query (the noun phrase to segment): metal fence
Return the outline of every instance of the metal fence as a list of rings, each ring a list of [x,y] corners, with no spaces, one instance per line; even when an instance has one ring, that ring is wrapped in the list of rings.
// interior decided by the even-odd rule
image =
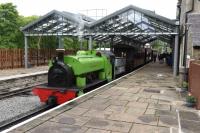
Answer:
[[[20,68],[24,67],[24,49],[0,49],[0,69],[7,69]],[[34,66],[47,65],[49,60],[53,58],[56,54],[56,50],[54,49],[29,49],[28,53],[29,55],[29,64],[30,66]],[[66,56],[68,54],[74,54],[75,52],[75,50],[66,50],[65,52]]]

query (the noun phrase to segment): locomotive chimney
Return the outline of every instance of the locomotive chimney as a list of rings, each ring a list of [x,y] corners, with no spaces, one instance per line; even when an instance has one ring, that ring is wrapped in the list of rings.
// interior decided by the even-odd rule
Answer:
[[[58,60],[59,61],[65,62],[64,61],[64,55],[65,49],[56,49]]]
[[[59,36],[58,38],[58,42],[59,44],[58,49],[56,49],[58,60],[59,61],[65,62],[64,61],[64,56],[65,48],[64,50],[63,40],[62,36]]]

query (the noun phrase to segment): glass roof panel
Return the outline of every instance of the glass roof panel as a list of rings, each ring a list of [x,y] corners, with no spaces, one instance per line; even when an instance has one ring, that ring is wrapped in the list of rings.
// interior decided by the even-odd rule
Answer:
[[[108,41],[110,35],[114,35],[117,39],[121,40],[121,36],[133,37],[135,36],[138,40],[146,37],[146,41],[156,37],[159,37],[159,35],[148,34],[153,32],[161,34],[164,32],[170,33],[168,34],[174,33],[175,25],[174,21],[171,20],[158,15],[153,12],[130,5],[115,12],[97,21],[93,20],[85,15],[79,14],[75,14],[67,12],[61,12],[53,10],[36,21],[31,23],[26,26],[22,28],[22,30],[26,36],[36,33],[55,33],[56,36],[59,33],[71,33],[76,35],[80,33],[87,37],[90,35],[96,38],[95,34],[101,35],[100,39],[105,37]],[[164,37],[170,40],[172,37],[172,35],[169,35]],[[140,38],[136,36],[141,35]],[[128,35],[125,34],[128,33]]]

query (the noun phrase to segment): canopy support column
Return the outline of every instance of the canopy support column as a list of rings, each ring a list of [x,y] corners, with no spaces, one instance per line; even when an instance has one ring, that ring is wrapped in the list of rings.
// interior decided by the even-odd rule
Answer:
[[[26,36],[25,35],[24,40],[25,45],[24,50],[25,50],[24,59],[25,65],[24,63],[26,70],[28,67],[28,37]]]
[[[114,36],[111,36],[110,47],[110,51],[113,52],[114,52],[114,43],[113,45],[114,40]]]
[[[89,36],[89,50],[92,50],[92,36]]]
[[[64,46],[63,41],[64,41],[62,36],[58,36],[58,42],[59,40],[58,44],[59,43],[58,49],[64,49]]]
[[[179,46],[179,34],[175,35],[175,40],[174,53],[174,57],[173,70],[173,75],[175,78],[178,74],[178,60],[179,48],[178,50]],[[178,27],[177,25],[176,31],[178,34]]]
[[[99,48],[101,51],[101,43],[99,43]]]

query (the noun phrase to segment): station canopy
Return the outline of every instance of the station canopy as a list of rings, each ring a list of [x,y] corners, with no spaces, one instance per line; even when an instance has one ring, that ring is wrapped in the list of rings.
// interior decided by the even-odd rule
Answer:
[[[175,31],[175,21],[156,14],[156,13],[149,10],[142,9],[134,6],[130,5],[98,20],[95,20],[85,15],[81,14],[76,14],[63,11],[63,12],[58,11],[54,10],[43,16],[34,22],[27,25],[21,29],[25,36],[76,36],[82,37],[86,39],[90,37],[94,40],[98,42],[110,42],[110,41],[114,44],[119,44],[127,41],[130,45],[135,44],[145,44],[153,41],[157,39],[166,42],[170,44],[177,33]]]

